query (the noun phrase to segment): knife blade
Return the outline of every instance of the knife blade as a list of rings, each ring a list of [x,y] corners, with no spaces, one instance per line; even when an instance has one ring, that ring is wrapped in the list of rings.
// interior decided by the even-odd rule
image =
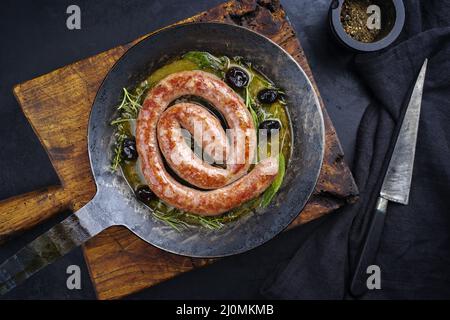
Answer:
[[[380,196],[387,200],[405,205],[408,205],[416,145],[417,135],[418,130],[424,81],[427,65],[427,60],[425,60],[415,85],[400,131],[381,189]]]
[[[411,95],[389,163],[381,188],[370,225],[354,276],[351,283],[350,292],[355,296],[359,296],[363,294],[368,290],[367,282],[367,267],[373,264],[379,247],[381,236],[383,230],[388,203],[391,202],[407,205],[409,201],[415,154],[421,107],[424,83],[428,60],[426,59],[421,68]]]

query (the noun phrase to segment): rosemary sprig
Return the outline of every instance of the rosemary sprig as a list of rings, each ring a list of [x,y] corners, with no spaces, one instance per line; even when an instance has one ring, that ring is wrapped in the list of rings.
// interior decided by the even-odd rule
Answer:
[[[154,217],[179,231],[193,226],[200,226],[212,230],[217,230],[223,227],[229,214],[217,217],[208,217],[200,216],[195,214],[182,211],[173,207],[168,206],[160,201],[152,209]]]
[[[173,211],[169,213],[165,213],[161,212],[158,210],[154,209],[152,212],[154,217],[161,221],[165,223],[169,226],[178,231],[182,231],[180,230],[186,228],[190,226],[184,221],[180,219],[181,214],[179,211],[173,210]]]
[[[120,123],[121,120],[125,120],[136,119],[140,110],[141,106],[140,101],[143,94],[144,90],[137,88],[135,94],[131,94],[126,88],[123,88],[123,97],[121,102],[117,109],[120,113],[120,116],[112,122],[112,124],[116,123]]]
[[[119,111],[119,116],[110,123],[116,127],[116,139],[115,146],[113,152],[114,155],[112,160],[111,169],[114,173],[117,170],[123,159],[122,160],[121,154],[123,146],[123,142],[127,136],[126,132],[123,125],[128,122],[136,119],[140,110],[141,106],[141,100],[143,95],[145,91],[145,87],[138,87],[133,94],[129,92],[126,88],[123,88],[123,96],[121,102],[117,107],[118,113]]]
[[[119,130],[116,134],[116,140],[114,150],[114,155],[111,166],[111,170],[114,172],[117,170],[123,159],[122,160],[121,154],[123,146],[123,143],[127,135],[120,131],[122,131],[123,130]]]
[[[164,213],[156,209],[153,211],[153,215],[159,220],[178,231],[188,228],[194,225],[198,225],[211,230],[217,230],[223,228],[226,217],[222,216],[218,217],[205,217],[189,213],[185,213],[175,209],[168,213]]]
[[[191,219],[197,223],[195,224],[198,224],[208,229],[213,230],[217,230],[223,227],[224,226],[222,217],[205,217],[193,214],[188,213],[184,213],[187,218]]]
[[[131,118],[119,118],[121,117],[114,119],[116,120],[111,121],[111,125],[116,125],[118,124],[127,122],[131,120],[135,120]]]

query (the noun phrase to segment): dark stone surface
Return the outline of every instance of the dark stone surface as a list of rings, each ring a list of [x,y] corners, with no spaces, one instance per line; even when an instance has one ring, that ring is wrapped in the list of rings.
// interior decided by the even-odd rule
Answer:
[[[104,0],[100,1],[79,0],[75,3],[80,6],[82,14],[82,30],[69,31],[66,27],[66,9],[73,1],[9,1],[4,1],[0,15],[0,38],[2,42],[0,53],[0,140],[2,144],[0,152],[0,199],[33,190],[39,187],[58,183],[58,179],[31,128],[27,123],[11,91],[13,85],[40,75],[67,64],[132,40],[150,31],[192,15],[222,2],[214,0],[195,0],[183,1],[169,0],[147,1],[143,0],[123,1]],[[368,101],[368,96],[352,72],[350,62],[352,55],[344,51],[334,43],[328,33],[327,16],[328,0],[282,0],[285,9],[300,39],[309,61],[323,99],[336,128],[346,154],[346,162],[351,163],[358,124]],[[9,294],[7,298],[62,299],[95,298],[80,248],[40,273]],[[241,256],[227,259],[218,266],[188,274],[141,293],[140,298],[172,297],[203,297],[210,288],[212,297],[253,297],[257,288],[251,286],[244,292],[237,293],[222,291],[210,287],[212,279],[218,278],[218,273],[240,261]],[[0,247],[0,262],[26,243],[66,216],[61,215]],[[73,264],[82,266],[82,290],[67,290],[66,285],[66,267]],[[290,232],[267,244],[261,250],[276,248],[276,242],[291,238]],[[196,284],[198,295],[190,296],[192,284]],[[254,277],[262,276],[263,272],[255,273]],[[316,222],[304,229],[312,229]],[[248,255],[255,254],[256,249]],[[287,249],[285,255],[290,256]]]

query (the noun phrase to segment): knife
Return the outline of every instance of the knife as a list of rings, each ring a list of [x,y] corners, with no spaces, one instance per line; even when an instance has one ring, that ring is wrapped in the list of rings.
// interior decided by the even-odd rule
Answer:
[[[380,194],[377,199],[370,227],[351,283],[350,292],[355,296],[360,296],[365,293],[368,289],[366,282],[368,277],[367,268],[374,263],[377,254],[384,225],[388,205],[389,201],[405,205],[408,205],[412,177],[414,160],[418,130],[424,83],[428,60],[426,59],[422,67],[412,92],[390,160],[381,188]]]

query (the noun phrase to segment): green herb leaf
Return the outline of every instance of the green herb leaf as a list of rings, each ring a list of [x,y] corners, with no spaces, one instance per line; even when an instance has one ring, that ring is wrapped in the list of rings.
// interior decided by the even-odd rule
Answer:
[[[190,51],[183,55],[183,58],[193,62],[194,63],[198,65],[201,69],[210,68],[218,71],[222,70],[226,67],[228,59],[222,58],[218,58],[214,56],[207,52],[195,51]]]
[[[248,86],[245,89],[245,102],[246,106],[249,110],[253,119],[254,125],[256,130],[258,129],[259,123],[259,119],[258,115],[254,109],[253,106],[254,102],[250,94]]]
[[[280,188],[284,178],[285,172],[285,159],[283,154],[281,153],[280,152],[278,156],[279,160],[279,166],[278,173],[274,181],[273,182],[263,194],[261,204],[262,207],[267,207],[270,203]]]
[[[249,110],[250,108],[250,112],[252,116],[254,124],[256,130],[258,129],[259,123],[258,116],[253,108],[250,105]]]

